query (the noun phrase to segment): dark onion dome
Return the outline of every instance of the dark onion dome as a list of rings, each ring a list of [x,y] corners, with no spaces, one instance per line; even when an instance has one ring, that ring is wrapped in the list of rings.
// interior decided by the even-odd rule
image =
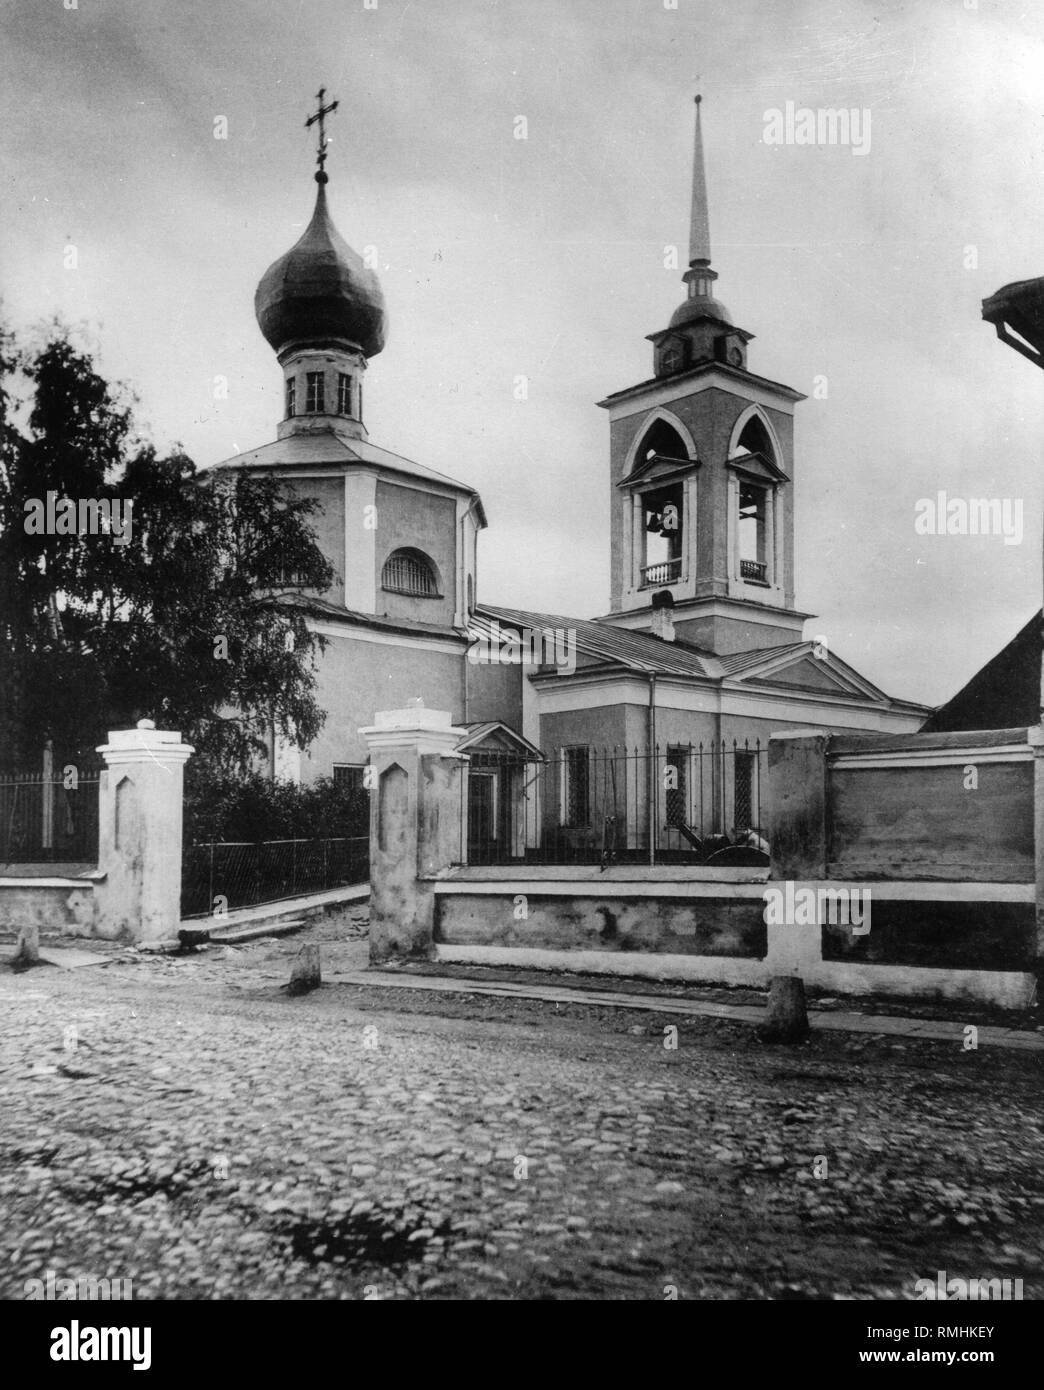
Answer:
[[[729,311],[723,303],[709,295],[691,297],[683,302],[672,316],[669,327],[676,328],[702,318],[709,317],[731,325],[732,321]]]
[[[264,273],[255,295],[255,312],[261,331],[277,354],[295,342],[319,343],[337,339],[356,345],[368,359],[381,351],[385,345],[386,321],[383,295],[377,277],[365,265],[361,257],[341,238],[328,213],[324,183],[320,183],[312,220],[299,241]]]

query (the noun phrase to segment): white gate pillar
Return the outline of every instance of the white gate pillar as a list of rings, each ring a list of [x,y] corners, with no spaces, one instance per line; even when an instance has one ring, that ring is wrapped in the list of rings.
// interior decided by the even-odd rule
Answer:
[[[107,765],[99,786],[99,867],[105,876],[96,886],[96,933],[106,938],[145,942],[176,938],[179,929],[182,856],[183,769],[194,748],[182,742],[180,733],[157,730],[151,720],[141,720],[135,729],[109,732],[109,742],[97,748]]]
[[[455,750],[468,731],[452,726],[450,713],[426,709],[420,699],[408,708],[376,713],[374,725],[360,729],[368,744],[376,781],[371,803],[370,858],[370,961],[375,965],[394,958],[431,957],[434,953],[435,899],[433,877],[461,858],[463,773],[468,758]]]

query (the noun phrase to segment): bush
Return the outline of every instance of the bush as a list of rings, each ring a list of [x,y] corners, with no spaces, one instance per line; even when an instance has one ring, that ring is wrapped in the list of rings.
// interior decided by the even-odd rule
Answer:
[[[271,780],[260,774],[241,776],[209,772],[200,764],[187,770],[184,803],[184,844],[366,836],[369,831],[369,792],[360,787],[350,787],[326,777],[306,786]]]

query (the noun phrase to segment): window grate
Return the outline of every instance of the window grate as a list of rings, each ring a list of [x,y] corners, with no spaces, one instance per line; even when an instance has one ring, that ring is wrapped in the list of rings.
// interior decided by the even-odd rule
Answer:
[[[387,591],[415,597],[440,597],[431,563],[418,552],[401,550],[392,553],[385,562],[382,573],[382,588]]]
[[[566,828],[583,828],[590,824],[590,749],[586,746],[563,747],[563,789],[561,815],[561,825]]]

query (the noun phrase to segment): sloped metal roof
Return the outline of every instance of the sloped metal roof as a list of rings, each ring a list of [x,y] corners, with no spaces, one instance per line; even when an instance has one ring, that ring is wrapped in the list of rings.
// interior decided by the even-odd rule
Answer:
[[[460,629],[447,625],[440,625],[417,620],[365,613],[349,609],[325,599],[298,591],[288,591],[272,595],[272,601],[275,606],[300,609],[313,615],[349,624],[363,626],[387,632],[444,638],[458,643],[466,639],[467,634]]]
[[[203,473],[224,470],[254,468],[296,467],[327,464],[342,465],[365,463],[416,478],[441,484],[474,497],[477,501],[481,526],[487,525],[478,491],[469,485],[361,439],[339,434],[333,430],[323,430],[312,433],[294,434],[202,468]]]
[[[481,604],[476,616],[494,619],[501,623],[525,629],[557,629],[575,634],[576,651],[606,664],[621,664],[647,673],[680,675],[714,680],[720,676],[720,661],[711,653],[681,641],[669,642],[650,633],[637,632],[598,621]],[[479,628],[476,635],[486,635],[486,629]]]

